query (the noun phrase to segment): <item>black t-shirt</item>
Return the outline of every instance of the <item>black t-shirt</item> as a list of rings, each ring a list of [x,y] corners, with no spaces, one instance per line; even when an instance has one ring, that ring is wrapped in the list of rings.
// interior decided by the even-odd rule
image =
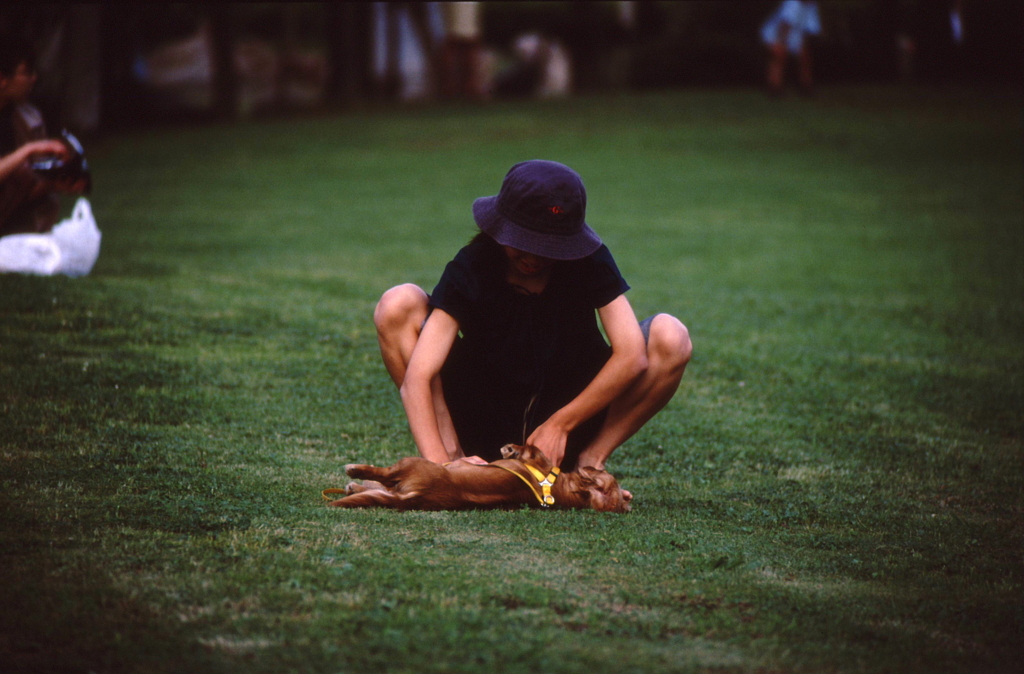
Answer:
[[[500,245],[480,239],[463,248],[447,266],[430,299],[430,305],[451,315],[459,324],[461,337],[457,339],[442,371],[445,397],[466,452],[490,458],[504,442],[523,442],[524,436],[586,387],[607,360],[611,350],[600,331],[595,310],[611,302],[629,289],[606,246],[580,260],[556,262],[542,294],[526,294],[506,281],[507,259]]]
[[[447,266],[431,296],[430,305],[445,311],[459,322],[464,347],[476,366],[504,382],[530,388],[553,376],[573,373],[582,365],[606,354],[608,347],[597,325],[595,310],[606,305],[629,289],[606,245],[584,259],[556,262],[544,291],[539,294],[525,294],[506,281],[507,258],[500,247],[485,241],[478,241],[463,248]]]

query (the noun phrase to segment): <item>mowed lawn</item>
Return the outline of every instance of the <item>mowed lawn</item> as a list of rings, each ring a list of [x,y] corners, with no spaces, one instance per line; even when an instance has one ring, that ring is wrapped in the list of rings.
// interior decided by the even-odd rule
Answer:
[[[822,90],[816,98],[769,100],[758,92],[729,90],[590,97],[559,103],[365,110],[331,116],[125,132],[88,143],[104,249],[92,275],[81,279],[0,276],[0,669],[17,672],[1011,672],[1024,658],[1024,447],[1024,154],[1020,90],[857,86]],[[639,317],[669,311],[689,325],[696,350],[679,393],[666,410],[614,455],[608,467],[637,495],[630,515],[537,511],[441,513],[346,512],[324,507],[319,491],[344,485],[346,462],[388,463],[414,452],[397,394],[380,363],[371,316],[381,291],[408,280],[431,290],[448,259],[473,235],[472,199],[496,193],[507,167],[530,157],[559,160],[579,170],[589,190],[588,220],[615,253]]]

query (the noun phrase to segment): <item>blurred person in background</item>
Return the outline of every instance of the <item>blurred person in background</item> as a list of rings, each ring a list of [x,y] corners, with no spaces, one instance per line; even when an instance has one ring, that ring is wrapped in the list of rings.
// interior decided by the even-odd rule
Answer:
[[[13,233],[36,232],[48,232],[59,219],[60,204],[56,192],[74,190],[42,178],[31,169],[30,161],[47,156],[65,158],[70,154],[63,141],[48,139],[42,115],[28,100],[36,79],[33,50],[28,43],[13,36],[0,35],[0,236]]]
[[[393,2],[373,2],[374,11],[373,28],[378,51],[378,71],[377,92],[382,98],[406,100],[425,97],[438,89],[438,75],[441,46],[441,37],[435,29],[438,8],[437,3],[421,2]],[[410,77],[417,79],[415,74],[408,71],[420,69],[419,77],[422,81],[410,83]],[[419,62],[413,66],[406,61]]]
[[[761,36],[768,50],[767,84],[770,95],[778,95],[783,93],[788,56],[792,56],[797,60],[799,86],[802,92],[809,95],[813,92],[812,57],[808,37],[821,34],[821,26],[817,3],[806,0],[784,0],[762,25]]]
[[[444,2],[443,7],[445,30],[445,37],[442,45],[440,62],[442,73],[441,94],[448,99],[462,97],[480,101],[486,96],[481,70],[482,49],[481,34],[481,10],[479,2]]]
[[[567,50],[559,42],[532,32],[520,35],[515,39],[512,46],[513,64],[497,76],[495,86],[497,94],[502,97],[521,97],[560,98],[570,95],[572,86],[572,64]]]

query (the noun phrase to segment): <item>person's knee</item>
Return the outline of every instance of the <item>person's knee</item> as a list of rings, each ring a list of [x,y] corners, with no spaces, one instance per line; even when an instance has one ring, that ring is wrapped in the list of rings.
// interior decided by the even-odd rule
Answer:
[[[386,331],[403,325],[412,320],[422,322],[426,316],[428,298],[425,292],[413,283],[396,286],[384,292],[374,311],[374,322],[378,331]]]
[[[651,364],[668,371],[680,371],[685,368],[692,355],[692,344],[688,330],[685,325],[673,316],[666,314],[658,314],[652,322],[648,350]]]

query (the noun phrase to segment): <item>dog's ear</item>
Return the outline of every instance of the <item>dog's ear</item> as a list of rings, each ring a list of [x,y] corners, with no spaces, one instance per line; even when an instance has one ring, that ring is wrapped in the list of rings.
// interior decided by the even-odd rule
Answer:
[[[592,487],[601,471],[589,467],[583,466],[584,467],[579,467],[574,471],[580,484]]]
[[[575,479],[573,483],[573,493],[586,503],[590,502],[592,491],[596,485],[596,483],[592,476],[587,473],[593,470],[585,467],[579,469],[575,475]]]
[[[602,486],[602,477],[608,474],[604,471],[590,467],[584,466],[577,469],[579,476],[581,487],[589,489],[600,489]]]
[[[616,479],[607,471],[586,467],[579,468],[580,488],[587,488],[586,502],[595,509],[604,511],[619,512],[629,512],[631,508],[622,496],[621,490]]]

